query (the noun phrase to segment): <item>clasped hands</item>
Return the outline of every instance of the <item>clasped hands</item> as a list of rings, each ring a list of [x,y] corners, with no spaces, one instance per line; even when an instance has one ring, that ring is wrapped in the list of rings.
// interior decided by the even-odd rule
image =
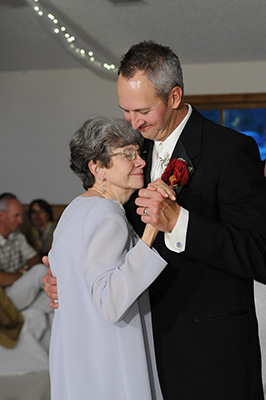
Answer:
[[[168,186],[159,178],[157,180],[149,184],[146,189],[141,189],[138,194],[139,196],[136,198],[135,203],[138,207],[136,212],[141,216],[141,220],[145,223],[149,223],[160,231],[165,232],[171,232],[176,224],[180,211],[180,207],[176,201],[175,191]]]
[[[148,184],[147,188],[140,190],[136,199],[135,202],[138,207],[137,210],[137,214],[141,215],[141,220],[145,223],[147,223],[153,226],[160,231],[165,232],[171,232],[176,224],[180,211],[180,207],[176,201],[176,197],[174,191],[159,178],[152,183]],[[50,268],[47,273],[43,278],[45,292],[50,299],[50,308],[57,309],[59,305],[55,300],[58,300],[56,277],[53,277]],[[43,256],[42,261],[49,268],[49,261],[47,256]]]

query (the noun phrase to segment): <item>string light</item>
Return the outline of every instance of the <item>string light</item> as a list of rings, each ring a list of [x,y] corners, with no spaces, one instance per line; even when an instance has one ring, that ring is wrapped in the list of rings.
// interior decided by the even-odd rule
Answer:
[[[88,65],[107,72],[112,74],[117,73],[117,67],[113,63],[103,62],[98,61],[94,56],[94,52],[90,49],[89,50],[82,47],[78,46],[76,36],[63,24],[61,24],[60,20],[52,12],[46,11],[42,5],[38,0],[27,0],[32,6],[34,11],[48,23],[51,27],[52,33],[53,31],[58,39],[60,37],[66,47],[71,51],[74,56],[82,58],[82,60],[87,62]],[[56,27],[53,26],[56,25]]]

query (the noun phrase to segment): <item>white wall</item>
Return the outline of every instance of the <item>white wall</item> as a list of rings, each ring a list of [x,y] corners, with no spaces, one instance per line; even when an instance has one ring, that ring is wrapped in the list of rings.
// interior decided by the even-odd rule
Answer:
[[[0,107],[1,111],[0,126],[1,137],[0,148],[0,169],[1,173],[0,186],[0,192],[9,191],[15,192],[24,204],[37,197],[47,199],[50,203],[64,204],[69,202],[75,195],[80,193],[82,189],[81,183],[69,168],[69,154],[68,143],[73,134],[91,114],[101,114],[109,116],[121,116],[117,103],[115,81],[101,79],[87,69],[81,70],[66,70],[5,73],[0,73]]]
[[[103,79],[88,69],[78,69],[74,70],[61,70],[0,73],[0,107],[1,111],[0,126],[1,137],[0,146],[0,193],[7,191],[15,192],[23,203],[28,203],[33,199],[39,197],[43,198],[54,204],[66,204],[82,191],[81,183],[69,168],[69,156],[68,143],[75,130],[92,114],[99,114],[114,117],[123,116],[117,105],[115,80]],[[266,61],[256,63],[189,65],[183,65],[186,94],[254,93],[259,92],[266,92],[266,81],[265,77]]]
[[[235,63],[205,64],[183,65],[185,89],[185,94],[219,94],[242,93],[253,93],[266,92],[266,62],[250,62],[248,63]]]

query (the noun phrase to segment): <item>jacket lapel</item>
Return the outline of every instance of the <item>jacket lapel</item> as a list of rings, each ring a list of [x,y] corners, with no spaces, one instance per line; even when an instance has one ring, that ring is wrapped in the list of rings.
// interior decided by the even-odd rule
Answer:
[[[183,158],[187,161],[187,165],[193,168],[189,175],[189,179],[186,185],[182,187],[177,188],[176,193],[177,197],[181,195],[182,190],[189,185],[193,174],[196,170],[195,162],[194,161],[201,153],[202,141],[202,137],[203,123],[204,119],[200,113],[192,107],[192,113],[188,121],[183,130],[172,154],[172,158]]]
[[[192,168],[190,172],[189,173],[189,178],[187,184],[188,184],[195,169],[191,159],[188,154],[182,141],[181,142],[181,138],[179,138],[179,139],[172,154],[171,159],[176,158],[182,158],[186,161],[187,165],[187,167],[191,167]],[[183,189],[184,186],[180,186],[176,189],[175,190],[176,196],[178,197]]]

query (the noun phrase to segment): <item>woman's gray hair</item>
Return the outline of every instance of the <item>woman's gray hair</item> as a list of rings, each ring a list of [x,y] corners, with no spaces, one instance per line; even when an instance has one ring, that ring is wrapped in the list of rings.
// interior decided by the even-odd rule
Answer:
[[[152,41],[144,41],[131,47],[127,53],[122,57],[118,71],[118,75],[122,75],[124,77],[129,79],[133,77],[137,71],[143,71],[144,73],[154,86],[156,90],[157,96],[161,98],[166,105],[168,104],[169,95],[172,89],[176,86],[180,87],[182,90],[182,98],[184,94],[184,87],[182,70],[178,56],[168,47],[160,45]]]
[[[119,119],[111,119],[104,117],[98,116],[88,119],[83,125],[74,135],[69,144],[70,150],[70,168],[78,175],[82,182],[85,190],[93,186],[95,179],[94,175],[90,171],[88,167],[89,161],[93,160],[93,162],[99,161],[100,165],[109,168],[111,164],[111,158],[109,155],[117,148],[126,146],[132,144],[136,145],[137,144],[141,147],[143,143],[143,139],[139,131],[133,129],[127,121]]]

